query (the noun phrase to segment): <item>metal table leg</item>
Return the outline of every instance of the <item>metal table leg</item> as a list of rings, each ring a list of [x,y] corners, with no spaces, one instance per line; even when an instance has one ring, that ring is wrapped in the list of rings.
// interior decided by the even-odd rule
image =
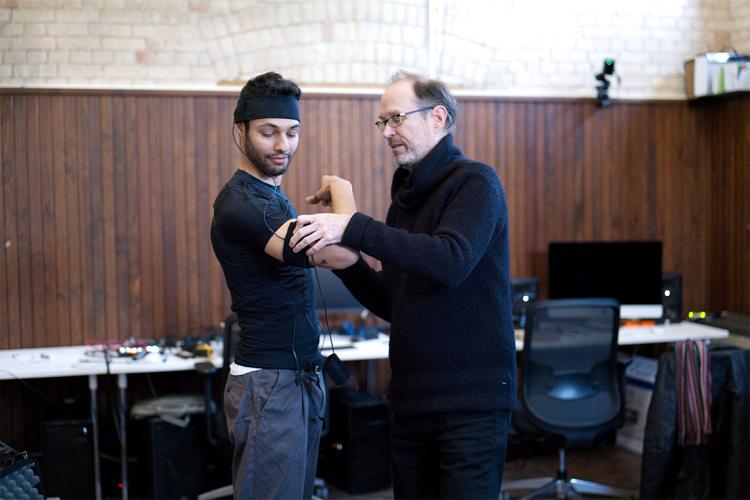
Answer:
[[[94,464],[95,490],[96,500],[102,500],[102,490],[100,469],[99,454],[98,414],[97,393],[98,385],[97,375],[89,375],[90,403],[90,414],[92,423]]]
[[[119,412],[121,449],[121,465],[122,487],[122,496],[123,500],[127,500],[128,496],[128,477],[127,454],[126,411],[126,401],[127,375],[123,373],[124,374],[118,374],[118,385],[120,396]]]

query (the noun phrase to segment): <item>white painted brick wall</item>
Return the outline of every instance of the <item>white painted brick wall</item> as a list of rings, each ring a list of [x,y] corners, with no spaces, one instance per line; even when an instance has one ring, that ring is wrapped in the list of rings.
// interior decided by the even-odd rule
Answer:
[[[619,98],[684,97],[682,74],[684,60],[704,51],[731,47],[750,54],[750,0],[625,0],[606,2],[591,0],[321,0],[0,0],[0,84],[13,86],[45,83],[207,85],[229,80],[243,80],[262,71],[277,70],[305,85],[382,86],[392,72],[401,67],[422,72],[436,67],[437,76],[459,87],[511,95],[594,96],[594,77],[606,57],[614,58],[623,83],[612,85],[611,94]]]

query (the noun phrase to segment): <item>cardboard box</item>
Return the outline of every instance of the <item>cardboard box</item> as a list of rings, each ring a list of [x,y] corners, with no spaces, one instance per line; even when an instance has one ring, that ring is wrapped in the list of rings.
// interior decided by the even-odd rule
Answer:
[[[750,56],[741,55],[736,53],[720,52],[710,52],[701,54],[685,62],[685,80],[687,97],[691,99],[704,96],[715,95],[744,90],[750,90]]]
[[[627,367],[625,375],[625,403],[626,413],[625,424],[617,432],[617,445],[638,454],[642,454],[644,436],[647,416],[653,390],[658,364],[657,360],[640,356],[633,356],[631,364]]]

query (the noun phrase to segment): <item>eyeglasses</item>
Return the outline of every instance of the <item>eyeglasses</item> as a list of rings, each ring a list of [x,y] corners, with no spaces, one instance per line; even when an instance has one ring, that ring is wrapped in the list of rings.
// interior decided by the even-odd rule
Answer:
[[[392,115],[384,120],[375,121],[375,125],[382,133],[385,129],[386,124],[392,128],[396,128],[402,124],[406,116],[415,113],[435,108],[435,104],[430,106],[426,106],[415,110]]]

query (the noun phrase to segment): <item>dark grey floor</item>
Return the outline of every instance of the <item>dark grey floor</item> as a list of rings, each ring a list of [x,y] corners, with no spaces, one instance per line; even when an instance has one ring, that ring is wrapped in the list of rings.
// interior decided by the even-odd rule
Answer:
[[[582,450],[572,450],[567,457],[567,464],[571,476],[576,478],[599,482],[631,490],[638,491],[640,484],[640,476],[641,456],[622,449],[610,447]],[[504,481],[542,477],[551,477],[555,475],[559,456],[553,451],[539,456],[513,459],[507,462],[504,472]],[[374,500],[393,499],[392,488],[365,494],[351,495],[329,485],[329,498],[342,499]],[[521,497],[521,491],[512,493],[513,498]]]

